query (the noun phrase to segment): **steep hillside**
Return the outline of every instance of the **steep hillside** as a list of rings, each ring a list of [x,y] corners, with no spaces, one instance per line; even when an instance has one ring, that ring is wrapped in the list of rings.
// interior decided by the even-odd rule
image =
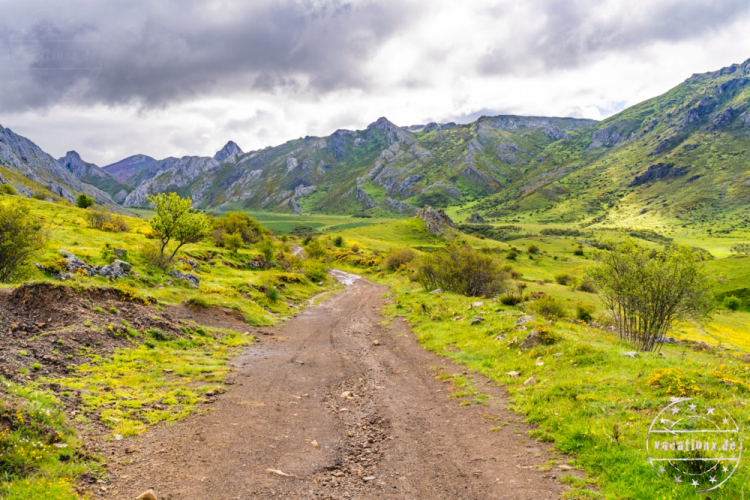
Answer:
[[[78,179],[88,184],[90,184],[110,194],[114,200],[120,203],[124,201],[127,195],[133,188],[129,185],[121,182],[95,164],[84,162],[76,151],[69,151],[65,156],[57,160],[59,164],[72,173]]]
[[[507,220],[533,215],[539,222],[576,222],[585,225],[596,223],[622,225],[693,224],[708,230],[729,231],[750,226],[750,91],[750,60],[714,72],[694,75],[665,94],[624,110],[567,141],[561,141],[551,145],[540,155],[539,162],[500,194],[491,197],[472,208],[489,217]]]
[[[11,183],[21,192],[30,196],[35,187],[46,189],[52,193],[69,201],[74,201],[76,193],[85,193],[94,198],[97,203],[115,205],[110,195],[93,186],[81,181],[49,155],[27,138],[17,135],[9,129],[0,126],[0,167],[31,181],[31,184],[13,180],[9,174],[7,182]]]

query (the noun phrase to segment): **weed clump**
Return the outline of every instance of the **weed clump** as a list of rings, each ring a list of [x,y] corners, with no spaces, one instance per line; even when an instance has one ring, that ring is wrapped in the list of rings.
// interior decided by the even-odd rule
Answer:
[[[530,310],[549,319],[560,319],[568,316],[568,310],[565,304],[561,300],[551,296],[545,296],[533,302],[528,306]]]

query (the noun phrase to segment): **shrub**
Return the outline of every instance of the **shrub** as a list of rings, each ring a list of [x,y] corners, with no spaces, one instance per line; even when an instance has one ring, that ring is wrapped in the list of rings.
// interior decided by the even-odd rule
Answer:
[[[517,251],[513,250],[511,250],[506,254],[506,258],[509,260],[517,260],[515,259],[519,256],[518,255]]]
[[[265,238],[256,246],[263,256],[264,260],[268,263],[273,262],[276,252],[276,246],[273,241],[269,238]]]
[[[648,376],[648,384],[663,389],[665,394],[669,396],[677,396],[682,397],[691,395],[700,391],[694,380],[697,374],[690,374],[678,367],[671,368],[665,368],[657,370]]]
[[[150,264],[162,269],[167,269],[170,263],[166,257],[161,252],[158,244],[154,242],[146,242],[141,246],[140,251],[141,256]]]
[[[272,285],[265,288],[265,296],[270,300],[268,301],[274,302],[278,301],[280,297],[280,294],[279,289]]]
[[[306,243],[306,252],[309,257],[313,259],[321,259],[325,258],[328,252],[324,244],[317,239],[312,239]]]
[[[740,255],[750,255],[750,242],[744,242],[742,243],[738,243],[733,245],[730,250],[732,253],[736,253]]]
[[[85,209],[94,205],[96,201],[91,197],[88,196],[84,193],[80,193],[76,199],[76,205],[80,208]]]
[[[18,193],[17,192],[13,185],[5,183],[0,185],[0,194],[11,195],[15,195]]]
[[[448,247],[422,257],[416,262],[416,279],[426,289],[433,290],[438,288],[470,296],[495,296],[508,288],[508,274],[503,270],[499,261],[492,255],[477,251],[468,246],[449,245]]]
[[[32,364],[31,368],[36,371],[40,370],[42,367],[43,366],[39,363],[37,362],[33,364]]]
[[[212,220],[213,236],[214,243],[218,246],[224,245],[224,235],[238,233],[245,244],[251,244],[256,243],[271,233],[266,229],[256,220],[246,214],[239,212],[229,212],[222,217],[218,218]]]
[[[742,302],[738,297],[732,296],[726,296],[722,301],[722,306],[729,310],[733,311],[737,311],[740,307]]]
[[[243,246],[244,242],[242,236],[239,232],[232,233],[232,234],[224,232],[222,235],[222,240],[224,247],[232,252],[236,252]]]
[[[321,262],[309,261],[305,261],[303,265],[303,271],[306,277],[312,281],[317,283],[323,281],[327,278],[327,266]]]
[[[577,301],[574,305],[576,312],[576,318],[581,321],[588,323],[592,321],[593,318],[594,306]]]
[[[360,248],[359,245],[355,244],[351,246],[351,251],[354,253],[358,253],[360,252]]]
[[[531,244],[528,248],[528,253],[531,254],[539,254],[540,252],[540,250],[538,246]]]
[[[396,271],[403,266],[413,261],[418,256],[417,252],[410,248],[406,247],[401,249],[392,251],[386,258],[384,264],[387,270],[392,271]]]
[[[573,254],[577,256],[583,256],[585,255],[584,251],[582,247],[578,247],[578,248],[574,250]]]
[[[529,305],[529,309],[549,319],[559,319],[564,318],[568,315],[568,311],[564,302],[551,296],[545,296],[533,302]]]
[[[639,245],[631,240],[617,244],[612,251],[601,252],[598,265],[589,270],[589,276],[596,284],[600,295],[615,320],[620,338],[636,343],[641,350],[653,351],[675,322],[685,319],[706,319],[716,305],[714,290],[715,280],[702,262],[702,256],[686,246],[672,245],[660,251],[654,251]]]
[[[41,200],[46,200],[48,197],[48,193],[44,190],[39,189],[35,189],[33,192],[32,196],[34,199]]]
[[[338,235],[333,239],[333,242],[334,246],[338,247],[342,247],[344,244],[344,240],[342,236]]]
[[[596,293],[597,291],[595,283],[593,281],[584,279],[580,283],[577,287],[577,290],[587,293]]]
[[[39,251],[43,249],[49,238],[49,232],[46,226],[37,218],[32,216],[28,208],[15,201],[5,205],[0,205],[0,282],[9,282],[21,279],[26,276],[30,268],[28,266],[30,259]]]
[[[501,295],[499,299],[501,304],[509,306],[515,306],[523,301],[523,297],[520,295],[506,293]]]
[[[562,273],[564,274],[559,274],[555,276],[555,281],[559,284],[565,286],[569,285],[573,282],[574,278],[568,274]]]

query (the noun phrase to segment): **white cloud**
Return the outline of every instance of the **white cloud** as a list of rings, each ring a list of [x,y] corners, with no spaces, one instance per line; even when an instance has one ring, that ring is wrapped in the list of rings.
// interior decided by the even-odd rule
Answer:
[[[290,38],[295,43],[286,45],[273,35],[279,54],[263,60],[268,85],[258,85],[251,60],[239,54],[236,64],[211,62],[211,52],[193,57],[197,61],[171,65],[171,73],[160,74],[157,64],[152,84],[145,73],[138,73],[140,87],[118,81],[117,86],[101,87],[117,79],[115,74],[100,75],[89,95],[68,103],[0,107],[0,123],[30,138],[56,157],[74,148],[87,160],[103,165],[140,152],[153,156],[211,155],[231,139],[247,151],[307,135],[326,135],[338,128],[362,128],[382,115],[401,125],[454,120],[465,121],[482,114],[574,116],[601,119],[626,107],[663,93],[694,73],[714,70],[750,58],[750,39],[746,36],[749,12],[736,2],[640,2],[636,8],[626,0],[601,2],[544,0],[525,2],[473,2],[437,1],[406,4],[382,2],[360,1],[352,5],[334,1],[339,17],[330,23],[277,12],[273,14],[301,31]],[[146,22],[165,22],[173,39],[164,41],[174,55],[190,46],[171,21],[163,21],[171,13],[159,11],[150,19],[145,15],[128,17],[124,32],[142,29]],[[216,37],[240,35],[242,23],[217,22],[216,4],[211,4],[212,29]],[[89,21],[104,26],[117,14],[99,9]],[[122,46],[116,56],[126,70],[132,62]],[[346,35],[334,35],[325,30],[350,23]],[[206,50],[223,50],[232,40],[208,43]],[[118,86],[133,99],[116,99]],[[309,54],[309,61],[292,60],[301,52]],[[239,17],[250,12],[238,7],[232,11]],[[317,13],[331,2],[317,2]],[[191,87],[182,87],[181,77],[189,80]],[[111,8],[131,12],[120,3]],[[289,2],[291,12],[302,3]],[[125,44],[125,50],[146,49]],[[315,25],[306,32],[305,23]],[[352,47],[341,46],[351,40]]]

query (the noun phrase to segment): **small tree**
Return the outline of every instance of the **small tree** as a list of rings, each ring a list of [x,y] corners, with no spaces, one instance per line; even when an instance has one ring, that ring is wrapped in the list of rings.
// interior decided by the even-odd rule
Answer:
[[[743,243],[738,243],[733,245],[730,249],[732,253],[735,253],[741,255],[750,255],[750,243],[746,242],[741,242]]]
[[[180,248],[187,244],[198,242],[208,236],[211,226],[209,218],[192,207],[192,202],[190,198],[182,198],[174,192],[148,196],[147,200],[154,206],[154,215],[150,221],[153,233],[160,242],[159,254],[162,260],[168,263],[172,261]],[[167,258],[166,254],[167,247],[171,241],[177,242],[177,246]]]
[[[84,193],[80,193],[76,199],[76,205],[80,208],[85,209],[94,205],[96,201],[91,197],[88,196]]]
[[[38,219],[32,216],[27,208],[16,202],[6,205],[0,205],[0,282],[10,282],[22,277],[26,272],[29,259],[46,245],[49,235],[48,230]]]
[[[611,312],[621,338],[633,342],[643,351],[652,351],[661,344],[666,334],[676,321],[687,318],[702,319],[709,316],[715,306],[714,288],[715,281],[706,269],[699,254],[686,246],[672,245],[661,251],[650,250],[631,241],[627,241],[613,246],[612,251],[604,251],[598,255],[598,264],[587,272],[596,285],[600,296]]]

